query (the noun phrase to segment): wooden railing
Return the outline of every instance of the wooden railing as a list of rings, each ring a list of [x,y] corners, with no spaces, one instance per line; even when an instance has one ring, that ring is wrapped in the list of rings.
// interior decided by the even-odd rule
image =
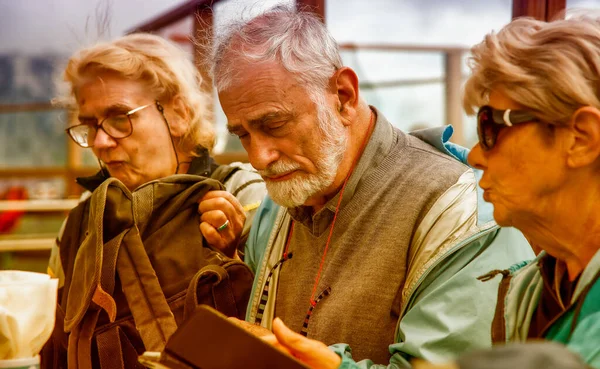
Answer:
[[[4,200],[0,201],[0,212],[7,211],[22,211],[30,213],[67,213],[78,204],[79,200],[75,199],[63,199],[61,200]],[[13,251],[49,250],[55,242],[56,233],[40,233],[36,234],[12,234],[0,235],[0,252]]]

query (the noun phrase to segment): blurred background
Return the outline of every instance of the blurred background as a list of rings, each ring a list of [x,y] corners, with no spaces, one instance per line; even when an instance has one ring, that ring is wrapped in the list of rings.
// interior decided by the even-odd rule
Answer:
[[[55,94],[54,82],[71,54],[78,49],[93,43],[137,31],[153,32],[175,41],[189,52],[190,58],[198,62],[200,57],[190,40],[197,35],[208,37],[233,18],[248,17],[281,3],[296,4],[319,14],[340,45],[344,63],[358,72],[363,95],[369,103],[381,110],[392,123],[406,131],[448,124],[455,126],[454,142],[471,147],[476,141],[475,118],[465,116],[461,107],[461,87],[468,74],[467,62],[470,46],[481,41],[486,33],[499,29],[516,16],[530,16],[544,20],[563,15],[566,10],[579,8],[600,9],[600,0],[257,0],[0,0],[0,269],[17,269],[45,271],[50,248],[68,210],[75,206],[81,191],[73,181],[76,177],[93,173],[99,169],[91,151],[79,148],[67,139],[65,112],[52,106],[51,100]],[[227,133],[225,116],[215,98],[213,112],[218,138],[214,153],[218,161],[224,163],[247,159],[237,138]]]

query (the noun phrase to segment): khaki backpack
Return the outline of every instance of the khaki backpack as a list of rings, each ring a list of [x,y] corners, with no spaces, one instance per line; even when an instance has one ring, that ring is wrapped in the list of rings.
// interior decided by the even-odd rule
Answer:
[[[252,271],[243,263],[227,257],[205,244],[199,228],[198,200],[208,191],[224,189],[219,181],[193,175],[177,175],[149,182],[131,192],[116,178],[108,178],[94,191],[91,197],[70,212],[60,248],[61,261],[65,272],[65,284],[59,293],[56,327],[50,340],[42,352],[42,367],[75,369],[99,368],[104,369],[143,368],[136,358],[145,351],[162,351],[168,339],[181,323],[201,304],[209,304],[227,315],[244,319],[253,279]],[[216,170],[212,177],[223,179],[231,175],[231,170]]]

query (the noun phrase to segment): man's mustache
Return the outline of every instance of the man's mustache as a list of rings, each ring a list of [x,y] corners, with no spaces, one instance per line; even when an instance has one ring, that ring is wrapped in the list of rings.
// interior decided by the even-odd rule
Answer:
[[[271,164],[266,168],[262,170],[258,170],[258,173],[263,177],[273,177],[280,176],[285,174],[296,170],[301,169],[300,164],[295,162],[286,162],[281,160]]]

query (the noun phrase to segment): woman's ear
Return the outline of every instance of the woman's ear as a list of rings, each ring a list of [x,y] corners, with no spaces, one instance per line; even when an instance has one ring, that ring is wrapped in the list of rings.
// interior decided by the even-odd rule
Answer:
[[[585,106],[575,111],[569,124],[570,136],[569,145],[567,148],[567,162],[570,167],[574,168],[586,166],[595,163],[600,156],[600,110],[590,106]]]
[[[177,138],[184,136],[187,132],[189,128],[189,123],[190,115],[189,109],[184,102],[182,98],[177,94],[171,101],[171,108],[172,114],[167,117],[172,137]]]

